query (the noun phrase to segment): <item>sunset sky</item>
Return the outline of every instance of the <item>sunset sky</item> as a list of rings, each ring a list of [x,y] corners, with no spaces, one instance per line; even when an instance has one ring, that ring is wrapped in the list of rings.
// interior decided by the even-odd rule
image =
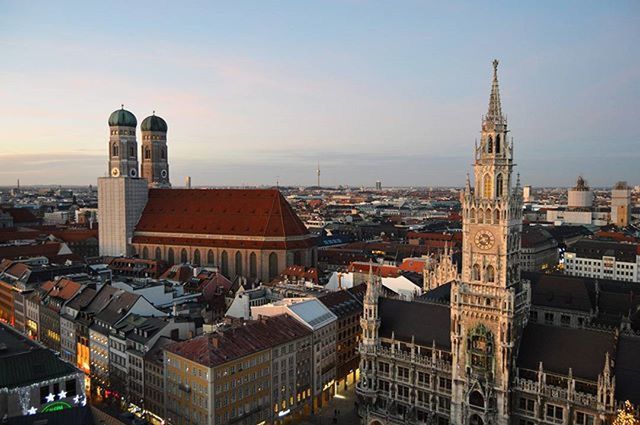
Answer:
[[[0,185],[11,185],[19,178],[23,184],[92,184],[107,171],[108,115],[122,104],[136,115],[139,123],[154,110],[169,124],[168,143],[172,182],[180,186],[188,174],[196,185],[226,185],[315,184],[315,169],[319,160],[324,185],[373,185],[378,178],[387,186],[462,185],[471,162],[473,148],[488,101],[493,58],[498,58],[502,102],[515,142],[516,162],[524,184],[569,187],[580,173],[593,185],[608,186],[621,179],[640,185],[640,3],[636,1],[449,2],[437,1],[235,1],[229,2],[107,1],[0,1]]]

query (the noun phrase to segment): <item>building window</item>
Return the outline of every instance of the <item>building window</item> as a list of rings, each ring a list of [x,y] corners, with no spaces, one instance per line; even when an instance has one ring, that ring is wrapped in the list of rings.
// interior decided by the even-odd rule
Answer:
[[[409,380],[409,369],[404,367],[398,367],[398,378],[404,380]]]
[[[181,263],[185,264],[186,263],[188,262],[188,257],[186,249],[183,248],[181,251]]]
[[[147,146],[144,151],[144,158],[146,159],[150,159],[151,157],[151,152],[149,148]]]
[[[492,196],[492,186],[491,177],[489,174],[485,174],[483,180],[483,190],[484,198],[491,198]]]
[[[487,152],[489,153],[493,153],[493,141],[491,136],[489,134],[487,142]]]
[[[271,280],[277,276],[278,274],[278,255],[274,252],[272,252],[269,256],[269,280]]]
[[[563,408],[560,406],[555,405],[551,404],[547,404],[546,409],[546,419],[555,422],[561,423],[563,420]]]
[[[493,266],[492,265],[488,265],[486,269],[486,281],[489,282],[494,282],[495,280],[495,271]]]
[[[207,257],[207,264],[210,266],[214,266],[215,264],[214,254],[212,250],[208,250]]]
[[[167,257],[167,261],[169,265],[173,265],[175,262],[175,257],[173,248],[169,248],[168,251]]]
[[[593,425],[595,424],[595,420],[594,416],[581,412],[576,412],[576,425]]]
[[[519,400],[519,409],[520,409],[529,413],[534,413],[535,407],[535,401],[532,399],[521,397]]]
[[[552,313],[547,312],[546,314],[545,312],[545,324],[549,325],[553,325],[554,323],[554,314]]]
[[[561,317],[561,325],[564,326],[570,326],[571,322],[571,317],[568,315],[562,314]]]
[[[117,143],[114,143],[112,146],[112,156],[116,157],[119,156],[119,148]]]
[[[471,279],[476,281],[479,280],[480,280],[480,267],[478,264],[474,264],[472,268],[472,275]]]
[[[161,260],[162,258],[162,253],[160,248],[158,246],[155,250],[155,259],[157,260]]]
[[[200,251],[197,249],[196,249],[193,254],[193,265],[196,266],[200,266],[201,264],[201,258]]]
[[[530,313],[530,320],[535,323],[538,319],[538,312],[534,310],[531,310]]]
[[[496,195],[497,197],[501,197],[503,192],[503,179],[502,174],[498,174],[498,175],[496,178]]]
[[[229,272],[228,267],[228,255],[227,251],[223,251],[221,255],[221,273],[227,277],[228,277]]]
[[[250,278],[254,278],[254,280],[257,276],[257,258],[255,252],[251,252],[249,262],[249,268],[250,268],[249,272]]]
[[[499,133],[497,136],[496,134],[495,145],[495,151],[496,153],[500,153],[501,149],[501,141]]]
[[[235,275],[240,277],[243,273],[242,259],[242,255],[240,251],[237,251],[235,255]]]

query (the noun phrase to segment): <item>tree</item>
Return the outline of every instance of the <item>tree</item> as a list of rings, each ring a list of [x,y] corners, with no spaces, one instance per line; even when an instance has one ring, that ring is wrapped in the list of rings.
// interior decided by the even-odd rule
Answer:
[[[614,421],[613,425],[640,425],[640,421],[636,418],[634,406],[627,400],[625,403],[623,408],[618,410],[618,413]]]

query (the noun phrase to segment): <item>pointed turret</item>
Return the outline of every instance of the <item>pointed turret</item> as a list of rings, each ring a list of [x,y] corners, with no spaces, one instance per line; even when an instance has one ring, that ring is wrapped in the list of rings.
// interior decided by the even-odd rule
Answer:
[[[499,63],[497,59],[494,59],[493,64],[494,71],[493,74],[492,87],[489,101],[489,105],[487,114],[485,117],[485,122],[492,123],[496,125],[500,124],[504,124],[504,118],[502,113],[497,72],[498,63]]]

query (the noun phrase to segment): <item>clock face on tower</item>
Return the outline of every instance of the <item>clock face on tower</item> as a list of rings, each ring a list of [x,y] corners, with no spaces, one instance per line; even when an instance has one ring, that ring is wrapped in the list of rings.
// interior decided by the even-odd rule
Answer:
[[[113,168],[111,171],[111,175],[114,177],[118,177],[120,174],[120,172],[118,168]]]
[[[482,230],[477,232],[474,239],[475,243],[477,247],[484,250],[489,249],[494,246],[495,239],[494,235],[490,231],[486,230]]]

